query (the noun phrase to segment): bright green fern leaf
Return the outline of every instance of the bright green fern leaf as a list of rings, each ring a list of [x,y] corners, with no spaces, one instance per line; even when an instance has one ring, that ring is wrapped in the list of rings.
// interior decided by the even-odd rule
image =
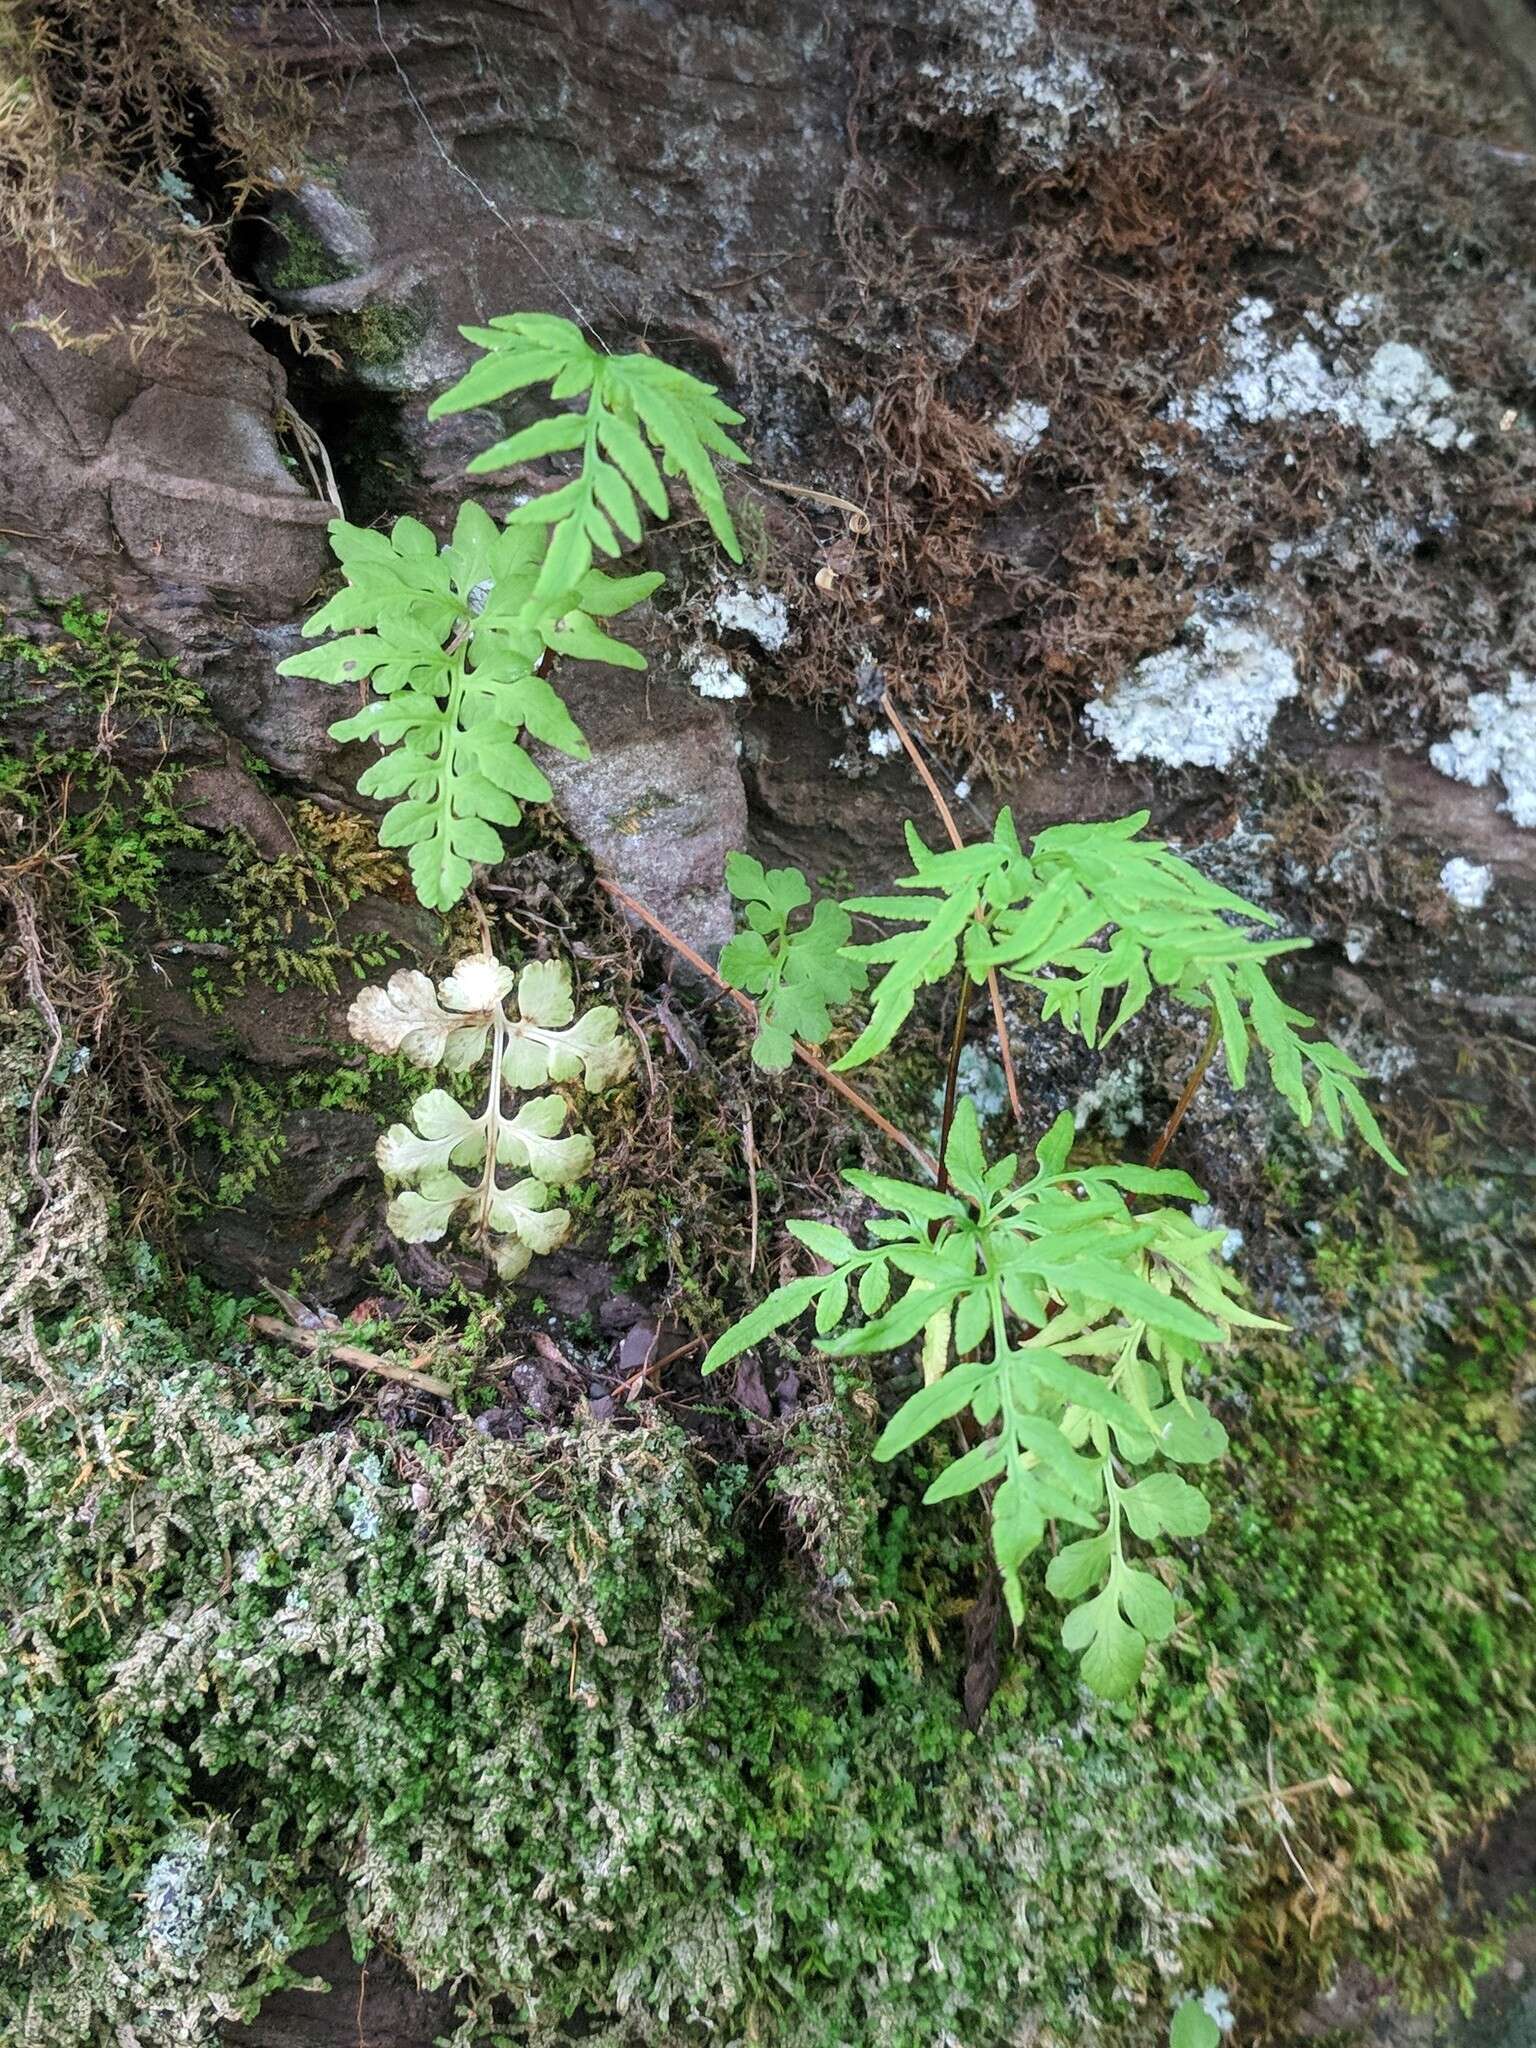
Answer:
[[[986,929],[977,916],[1018,900],[1031,880],[1008,809],[999,814],[992,840],[950,851],[932,853],[909,821],[905,832],[914,872],[898,881],[897,888],[918,893],[907,896],[849,898],[843,908],[856,914],[916,922],[919,930],[848,948],[851,961],[886,967],[873,995],[871,1021],[836,1065],[838,1071],[860,1066],[884,1051],[895,1037],[922,987],[943,979],[952,971],[963,947],[967,965]]]
[[[766,869],[753,857],[734,852],[726,859],[725,876],[730,891],[743,905],[747,928],[727,943],[720,956],[719,971],[729,985],[757,998],[758,1028],[751,1055],[758,1067],[777,1072],[792,1063],[795,1039],[814,1045],[824,1042],[831,1029],[831,1011],[865,987],[866,970],[845,951],[853,926],[846,911],[826,898],[817,903],[808,922],[791,928],[790,917],[811,902],[811,891],[798,869]]]
[[[908,825],[914,872],[896,884],[912,894],[850,899],[850,912],[912,924],[916,929],[847,949],[852,960],[884,965],[867,1026],[837,1066],[858,1067],[890,1045],[923,986],[945,978],[960,960],[977,984],[993,969],[1031,990],[1040,1000],[1042,1022],[1057,1021],[1093,1046],[1106,1044],[1144,1008],[1157,988],[1212,1017],[1233,1086],[1243,1087],[1251,1051],[1257,1048],[1279,1093],[1305,1125],[1319,1106],[1330,1129],[1341,1136],[1347,1120],[1387,1163],[1401,1170],[1357,1084],[1365,1076],[1356,1061],[1326,1040],[1301,1038],[1314,1021],[1279,998],[1265,972],[1269,961],[1308,945],[1306,939],[1271,936],[1275,918],[1206,877],[1160,842],[1141,837],[1148,813],[1093,824],[1050,827],[1023,853],[1008,810],[1000,812],[991,840],[935,855]]]
[[[555,400],[583,400],[582,409],[537,421],[487,449],[470,463],[471,474],[485,474],[557,453],[580,453],[580,470],[568,481],[516,509],[511,524],[551,528],[539,594],[564,590],[589,569],[596,554],[612,556],[642,536],[642,508],[665,520],[670,509],[663,474],[683,477],[721,544],[734,561],[742,560],[739,542],[714,468],[714,457],[740,463],[747,458],[725,431],[742,417],[717,397],[714,387],[648,354],[606,355],[591,348],[575,324],[552,315],[518,314],[459,331],[488,353],[430,407],[431,417],[485,406],[537,384],[548,384]]]
[[[306,636],[336,636],[281,663],[279,673],[372,685],[373,700],[329,729],[336,740],[375,740],[384,752],[360,777],[359,793],[391,802],[379,834],[383,845],[407,847],[415,890],[426,907],[446,911],[465,894],[474,863],[495,863],[503,854],[499,829],[518,824],[524,803],[548,801],[551,787],[524,744],[530,738],[582,759],[587,745],[555,690],[535,672],[545,652],[643,669],[643,657],[594,623],[638,602],[661,582],[656,574],[614,579],[588,568],[554,597],[540,592],[543,536],[527,528],[499,529],[480,506],[462,505],[451,543],[439,550],[429,530],[412,519],[400,519],[389,536],[334,520],[329,531],[348,583],[305,624]]]
[[[817,1346],[829,1357],[889,1353],[913,1345],[940,1315],[949,1317],[956,1363],[912,1394],[889,1421],[874,1455],[889,1460],[968,1412],[977,1439],[935,1477],[925,1497],[932,1504],[980,1492],[989,1498],[994,1556],[1015,1621],[1024,1613],[1023,1568],[1052,1522],[1083,1533],[1060,1549],[1046,1574],[1047,1589],[1073,1606],[1063,1631],[1066,1648],[1082,1653],[1084,1681],[1107,1698],[1123,1698],[1136,1684],[1149,1646],[1173,1630],[1174,1604],[1162,1580],[1128,1559],[1127,1535],[1152,1543],[1201,1534],[1209,1519],[1205,1499],[1181,1472],[1222,1456],[1227,1440],[1219,1422],[1185,1387],[1186,1372],[1238,1327],[1278,1328],[1240,1304],[1235,1280],[1218,1258],[1222,1232],[1201,1230],[1174,1203],[1201,1199],[1201,1190],[1181,1172],[1137,1167],[1070,1167],[1071,1115],[1061,1118],[1037,1149],[1035,1172],[1022,1179],[1015,1158],[987,1164],[973,1105],[961,1103],[945,1155],[954,1192],[851,1170],[846,1181],[877,1206],[866,1248],[825,1223],[792,1223],[791,1232],[831,1270],[786,1283],[716,1342],[703,1363],[710,1372],[814,1307]]]

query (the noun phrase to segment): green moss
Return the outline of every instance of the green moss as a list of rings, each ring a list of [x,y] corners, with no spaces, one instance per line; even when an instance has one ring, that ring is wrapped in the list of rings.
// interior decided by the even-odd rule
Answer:
[[[206,718],[209,710],[201,688],[174,663],[111,629],[109,614],[77,596],[59,608],[60,638],[41,642],[10,629],[6,615],[0,612],[0,707],[11,712],[41,694],[57,694],[61,689],[80,692],[103,718],[113,714],[124,723],[151,720],[163,724],[174,718]]]
[[[1109,1709],[1079,1691],[1042,1592],[979,1735],[960,1716],[958,1625],[982,1560],[917,1498],[924,1474],[870,1466],[868,1382],[852,1381],[796,1424],[773,1487],[814,1559],[763,1542],[765,1502],[742,1466],[714,1462],[671,1425],[573,1427],[512,1444],[372,1422],[313,1364],[232,1345],[240,1312],[203,1295],[48,1332],[50,1391],[18,1386],[14,1450],[0,1469],[0,1566],[14,1636],[0,1758],[18,1791],[0,1862],[6,1965],[33,2000],[29,2044],[104,2041],[125,2021],[146,2045],[212,2037],[175,2018],[272,1980],[296,1941],[341,1902],[360,1943],[386,1942],[433,1982],[459,1981],[473,2038],[517,2043],[773,2041],[777,2048],[898,2048],[933,2041],[1151,2042],[1183,1975],[1231,1984],[1246,2025],[1348,1949],[1401,1965],[1389,1926],[1434,1883],[1437,1851],[1523,1783],[1536,1730],[1530,1449],[1507,1444],[1510,1391],[1532,1333],[1531,1305],[1500,1299],[1466,1315],[1409,1380],[1386,1368],[1342,1380],[1315,1346],[1249,1357],[1219,1387],[1238,1443],[1211,1534],[1189,1556],[1180,1595],[1192,1610],[1136,1707]],[[197,1953],[159,1954],[144,1938],[156,1872],[194,1900]],[[1422,1984],[1450,1979],[1463,1955],[1449,1935],[1416,1962]],[[847,1595],[829,1623],[825,1583],[839,1573]],[[1267,1793],[1284,1789],[1287,1855]]]
[[[351,364],[374,369],[398,362],[423,339],[427,322],[418,310],[405,304],[370,303],[354,311],[334,314],[326,322],[327,339]]]
[[[270,265],[266,281],[272,289],[284,291],[300,290],[338,281],[353,274],[352,268],[330,251],[316,232],[295,215],[285,214],[274,223],[282,241],[282,248]]]
[[[256,983],[279,995],[296,986],[331,993],[383,969],[398,957],[398,946],[383,933],[345,929],[344,914],[371,892],[389,892],[401,886],[405,871],[401,860],[377,847],[371,823],[355,814],[334,814],[302,802],[287,813],[294,849],[273,859],[259,853],[241,833],[231,833],[216,842],[222,859],[209,884],[179,918],[178,940],[188,948],[212,948],[214,964],[195,964],[191,984],[199,1007],[214,1015]]]
[[[177,1212],[188,1215],[211,1209],[237,1207],[277,1172],[286,1153],[285,1123],[295,1112],[344,1109],[366,1113],[382,1127],[405,1116],[412,1100],[421,1092],[420,1073],[403,1060],[338,1047],[337,1064],[259,1075],[233,1062],[207,1072],[176,1056],[166,1063],[164,1081],[175,1116],[175,1153],[204,1153],[216,1162],[211,1182],[201,1185],[165,1157],[162,1168],[167,1185],[175,1187]]]

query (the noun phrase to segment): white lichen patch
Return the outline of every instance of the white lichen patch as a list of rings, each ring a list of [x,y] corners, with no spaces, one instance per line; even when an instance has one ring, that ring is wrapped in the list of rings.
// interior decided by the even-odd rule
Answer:
[[[720,653],[706,653],[697,657],[688,672],[688,681],[702,697],[721,700],[737,700],[746,698],[749,692],[746,680]]]
[[[1243,301],[1228,330],[1226,367],[1219,377],[1168,407],[1169,419],[1186,422],[1202,434],[1219,436],[1237,425],[1325,416],[1358,430],[1373,447],[1401,433],[1413,436],[1437,451],[1469,447],[1476,437],[1452,415],[1458,395],[1419,349],[1401,341],[1384,342],[1358,367],[1339,357],[1330,362],[1312,340],[1301,337],[1282,347],[1269,329],[1276,310],[1268,300],[1254,296]],[[1320,323],[1319,335],[1342,340],[1337,329],[1358,326],[1372,308],[1357,296],[1342,302],[1331,323]]]
[[[1463,910],[1478,910],[1485,904],[1493,884],[1493,871],[1489,866],[1472,862],[1461,856],[1454,856],[1446,861],[1440,872],[1440,886],[1454,904]]]
[[[1229,1996],[1223,1987],[1206,1987],[1200,2000],[1204,2010],[1223,2034],[1232,2032],[1236,2025],[1236,2017],[1231,2006]]]
[[[993,420],[992,431],[1014,452],[1021,455],[1033,450],[1040,442],[1052,421],[1048,408],[1019,398]]]
[[[1222,1230],[1224,1234],[1217,1253],[1225,1263],[1230,1263],[1243,1246],[1246,1236],[1240,1228],[1228,1225],[1218,1208],[1210,1204],[1195,1204],[1190,1209],[1190,1219],[1200,1230]]]
[[[1115,133],[1119,125],[1119,102],[1103,77],[1079,55],[1061,52],[1041,31],[1032,0],[948,0],[938,24],[957,44],[945,61],[924,61],[917,74],[927,84],[939,114],[969,122],[993,120],[1002,144],[1000,167],[1005,170],[1021,160],[1060,164],[1076,138],[1088,132]],[[923,120],[923,108],[915,107],[912,118]]]
[[[1298,694],[1300,684],[1291,652],[1252,622],[1202,609],[1191,616],[1179,645],[1144,659],[1105,696],[1085,709],[1083,720],[1093,734],[1107,742],[1119,761],[1152,760],[1170,766],[1227,767],[1262,748],[1280,704]]]
[[[724,629],[749,633],[767,652],[776,652],[784,646],[790,631],[787,603],[780,594],[739,584],[721,588],[715,595],[711,609],[713,619]]]
[[[1473,696],[1467,705],[1468,723],[1429,749],[1431,764],[1447,776],[1480,789],[1497,776],[1507,795],[1499,806],[1519,827],[1536,827],[1536,680],[1519,669],[1511,672],[1507,693],[1483,692]]]
[[[868,735],[868,752],[877,759],[884,759],[893,757],[902,751],[902,744],[896,732],[888,727],[877,727]]]
[[[1139,1058],[1133,1057],[1103,1074],[1079,1096],[1072,1108],[1075,1128],[1081,1131],[1094,1122],[1111,1138],[1125,1138],[1131,1129],[1145,1125],[1146,1115],[1143,1099],[1148,1078],[1145,1063]]]

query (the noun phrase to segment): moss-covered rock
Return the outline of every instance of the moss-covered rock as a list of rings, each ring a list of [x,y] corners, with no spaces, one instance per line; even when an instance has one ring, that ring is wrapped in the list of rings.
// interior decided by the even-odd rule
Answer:
[[[464,2000],[466,2039],[684,2042],[729,2036],[791,2044],[1152,2040],[1181,1981],[1227,1983],[1247,2021],[1262,2022],[1350,1950],[1398,1961],[1392,1929],[1433,1887],[1438,1852],[1525,1781],[1536,1730],[1530,1451],[1508,1439],[1531,1315],[1508,1300],[1476,1310],[1416,1370],[1339,1377],[1320,1350],[1245,1359],[1220,1386],[1237,1445],[1211,1533],[1188,1559],[1179,1595],[1190,1613],[1135,1708],[1109,1709],[1078,1691],[1043,1593],[980,1732],[961,1716],[954,1617],[972,1594],[980,1552],[845,1450],[856,1485],[810,1415],[777,1483],[846,1534],[837,1562],[853,1592],[829,1627],[824,1578],[765,1544],[748,1466],[705,1457],[675,1425],[581,1422],[506,1443],[387,1398],[374,1410],[317,1366],[251,1350],[235,1303],[198,1289],[51,1325],[11,1386],[0,1485],[0,1579],[10,1611],[2,1764],[14,1803],[0,1849],[11,2042],[197,2042],[282,1976],[297,1949],[337,1916]],[[1419,1979],[1454,1982],[1459,1950],[1419,1938]]]

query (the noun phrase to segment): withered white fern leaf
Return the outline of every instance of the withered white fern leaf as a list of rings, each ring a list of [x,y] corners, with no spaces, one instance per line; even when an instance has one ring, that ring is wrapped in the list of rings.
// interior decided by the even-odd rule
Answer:
[[[516,1278],[536,1256],[556,1249],[570,1234],[571,1216],[553,1197],[591,1170],[593,1143],[584,1133],[564,1135],[570,1106],[559,1093],[530,1094],[553,1083],[579,1084],[594,1094],[615,1086],[630,1070],[634,1051],[620,1035],[617,1011],[604,1005],[576,1015],[569,967],[561,961],[530,963],[518,974],[487,955],[465,957],[438,986],[417,970],[400,970],[384,986],[363,989],[348,1012],[351,1035],[373,1052],[401,1055],[423,1069],[468,1074],[489,1056],[487,1091],[478,1115],[443,1088],[428,1089],[412,1106],[410,1122],[392,1125],[378,1141],[377,1162],[396,1189],[387,1209],[387,1225],[403,1243],[438,1242],[456,1224],[467,1245],[488,1254],[503,1278]]]

